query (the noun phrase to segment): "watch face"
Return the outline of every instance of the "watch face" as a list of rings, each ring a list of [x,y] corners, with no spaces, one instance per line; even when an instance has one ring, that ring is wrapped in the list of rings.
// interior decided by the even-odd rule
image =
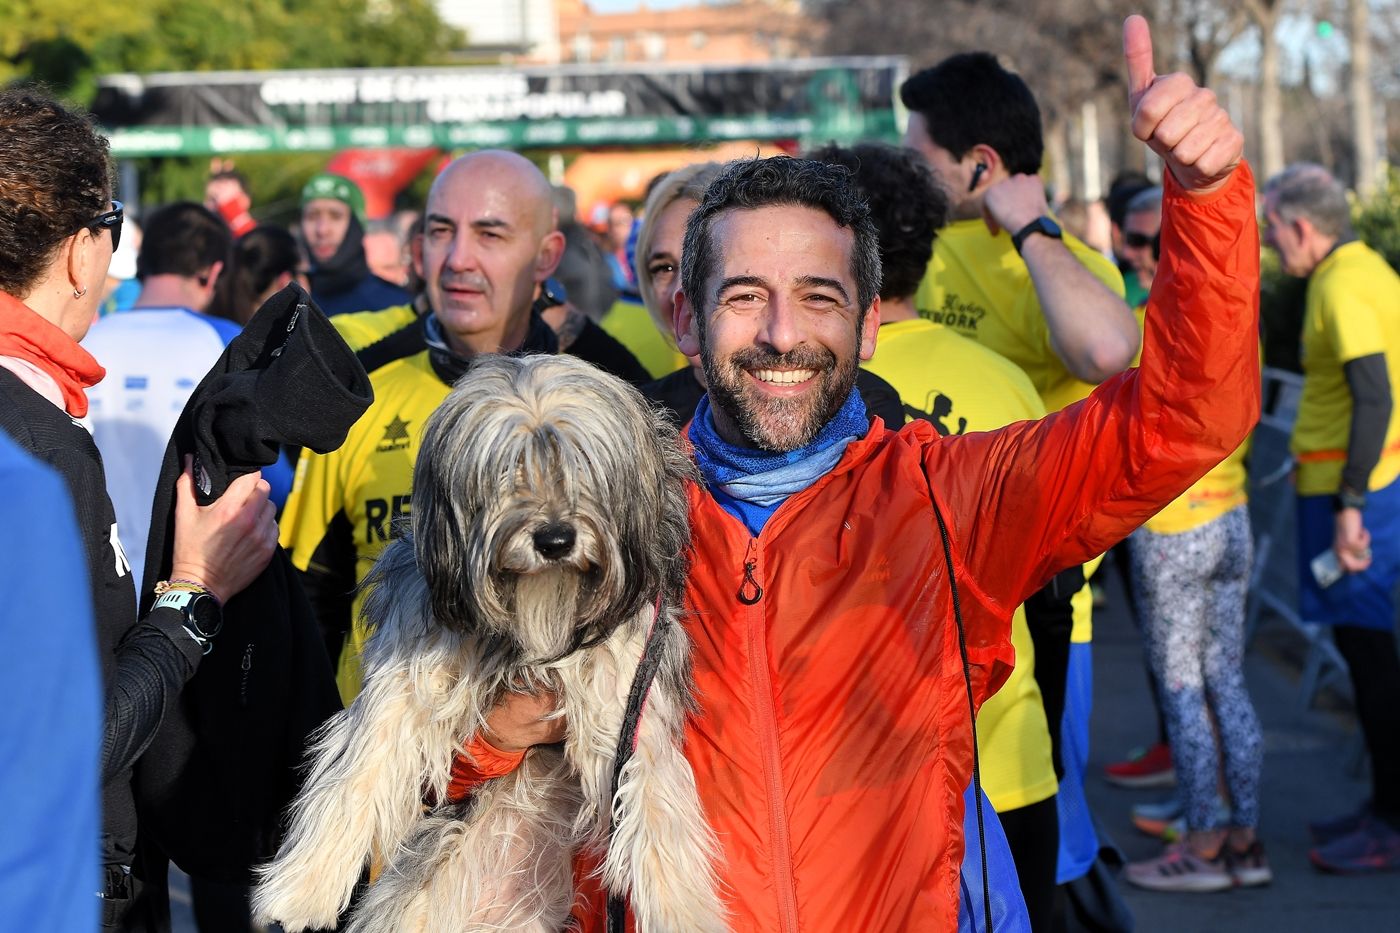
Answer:
[[[211,638],[218,634],[222,625],[222,611],[216,600],[212,596],[198,595],[187,607],[187,617],[190,622],[200,633],[204,638]]]
[[[1038,233],[1056,239],[1062,239],[1062,230],[1056,222],[1047,216],[1041,216],[1028,224],[1012,236],[1012,243],[1019,254],[1023,243],[1031,236]]]

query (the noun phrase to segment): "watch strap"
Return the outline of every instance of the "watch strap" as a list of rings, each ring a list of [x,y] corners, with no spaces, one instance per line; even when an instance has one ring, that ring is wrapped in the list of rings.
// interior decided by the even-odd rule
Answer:
[[[1054,239],[1062,239],[1062,231],[1058,224],[1046,215],[1042,215],[1024,226],[1011,236],[1013,246],[1019,255],[1026,239],[1034,234],[1039,233]]]
[[[212,651],[213,639],[222,627],[221,621],[211,632],[203,630],[194,617],[193,607],[196,601],[203,599],[211,601],[214,606],[218,606],[217,600],[205,590],[181,589],[169,589],[159,595],[151,609],[172,608],[180,612],[183,630],[200,646],[203,654],[207,655]]]
[[[1334,512],[1349,508],[1365,510],[1367,498],[1365,493],[1352,490],[1343,486],[1333,498]]]

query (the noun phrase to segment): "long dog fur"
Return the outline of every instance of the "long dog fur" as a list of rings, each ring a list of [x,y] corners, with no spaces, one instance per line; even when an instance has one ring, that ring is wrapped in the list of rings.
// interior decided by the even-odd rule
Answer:
[[[261,869],[254,915],[294,931],[334,926],[372,855],[384,866],[348,921],[351,933],[521,930],[558,933],[574,904],[573,858],[583,848],[602,853],[601,879],[611,893],[627,896],[639,930],[649,933],[709,933],[727,928],[713,864],[718,852],[681,747],[684,718],[692,710],[688,642],[678,620],[689,538],[684,486],[693,471],[668,423],[622,382],[568,356],[488,357],[474,366],[428,421],[415,471],[412,532],[389,544],[367,580],[366,618],[375,630],[366,650],[364,687],[350,707],[326,723],[308,752],[309,774],[291,810],[288,834],[274,861]],[[563,747],[532,749],[515,773],[485,783],[462,803],[441,803],[425,813],[423,799],[445,801],[453,757],[508,691],[555,690],[568,728]],[[615,800],[610,798],[614,761],[629,689],[653,624],[662,625],[661,660]],[[535,532],[563,524],[576,533],[573,549],[564,557],[542,555]]]

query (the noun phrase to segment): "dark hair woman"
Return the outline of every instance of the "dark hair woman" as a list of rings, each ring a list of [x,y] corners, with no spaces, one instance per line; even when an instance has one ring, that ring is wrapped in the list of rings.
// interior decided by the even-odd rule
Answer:
[[[137,820],[130,782],[132,769],[199,662],[220,622],[221,604],[247,586],[266,566],[275,546],[276,530],[266,482],[255,472],[239,479],[212,506],[197,506],[188,469],[178,482],[173,568],[151,613],[138,620],[135,586],[121,546],[100,457],[90,434],[76,422],[88,411],[85,390],[103,378],[104,370],[79,344],[94,319],[111,256],[120,237],[123,207],[112,199],[108,145],[87,120],[41,94],[27,90],[0,91],[0,429],[62,476],[75,506],[87,567],[74,569],[74,580],[87,579],[91,586],[98,650],[107,697],[102,753],[103,823],[100,846],[105,877],[97,885],[105,928],[129,927],[137,885],[132,876]]]
[[[263,225],[251,231],[235,241],[230,269],[219,281],[219,291],[211,311],[245,326],[266,300],[293,281],[298,279],[305,288],[304,271],[306,265],[296,241],[291,233],[279,227]]]

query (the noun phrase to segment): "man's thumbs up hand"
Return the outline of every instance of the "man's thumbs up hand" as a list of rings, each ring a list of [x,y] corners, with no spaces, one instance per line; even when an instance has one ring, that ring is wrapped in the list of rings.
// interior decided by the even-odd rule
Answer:
[[[1134,134],[1165,160],[1169,169],[1184,189],[1200,194],[1212,192],[1224,184],[1242,157],[1243,138],[1211,91],[1197,86],[1187,75],[1179,73],[1163,76],[1155,75],[1151,37],[1147,22],[1142,16],[1132,15],[1124,22],[1124,52],[1127,65],[1129,100]]]

